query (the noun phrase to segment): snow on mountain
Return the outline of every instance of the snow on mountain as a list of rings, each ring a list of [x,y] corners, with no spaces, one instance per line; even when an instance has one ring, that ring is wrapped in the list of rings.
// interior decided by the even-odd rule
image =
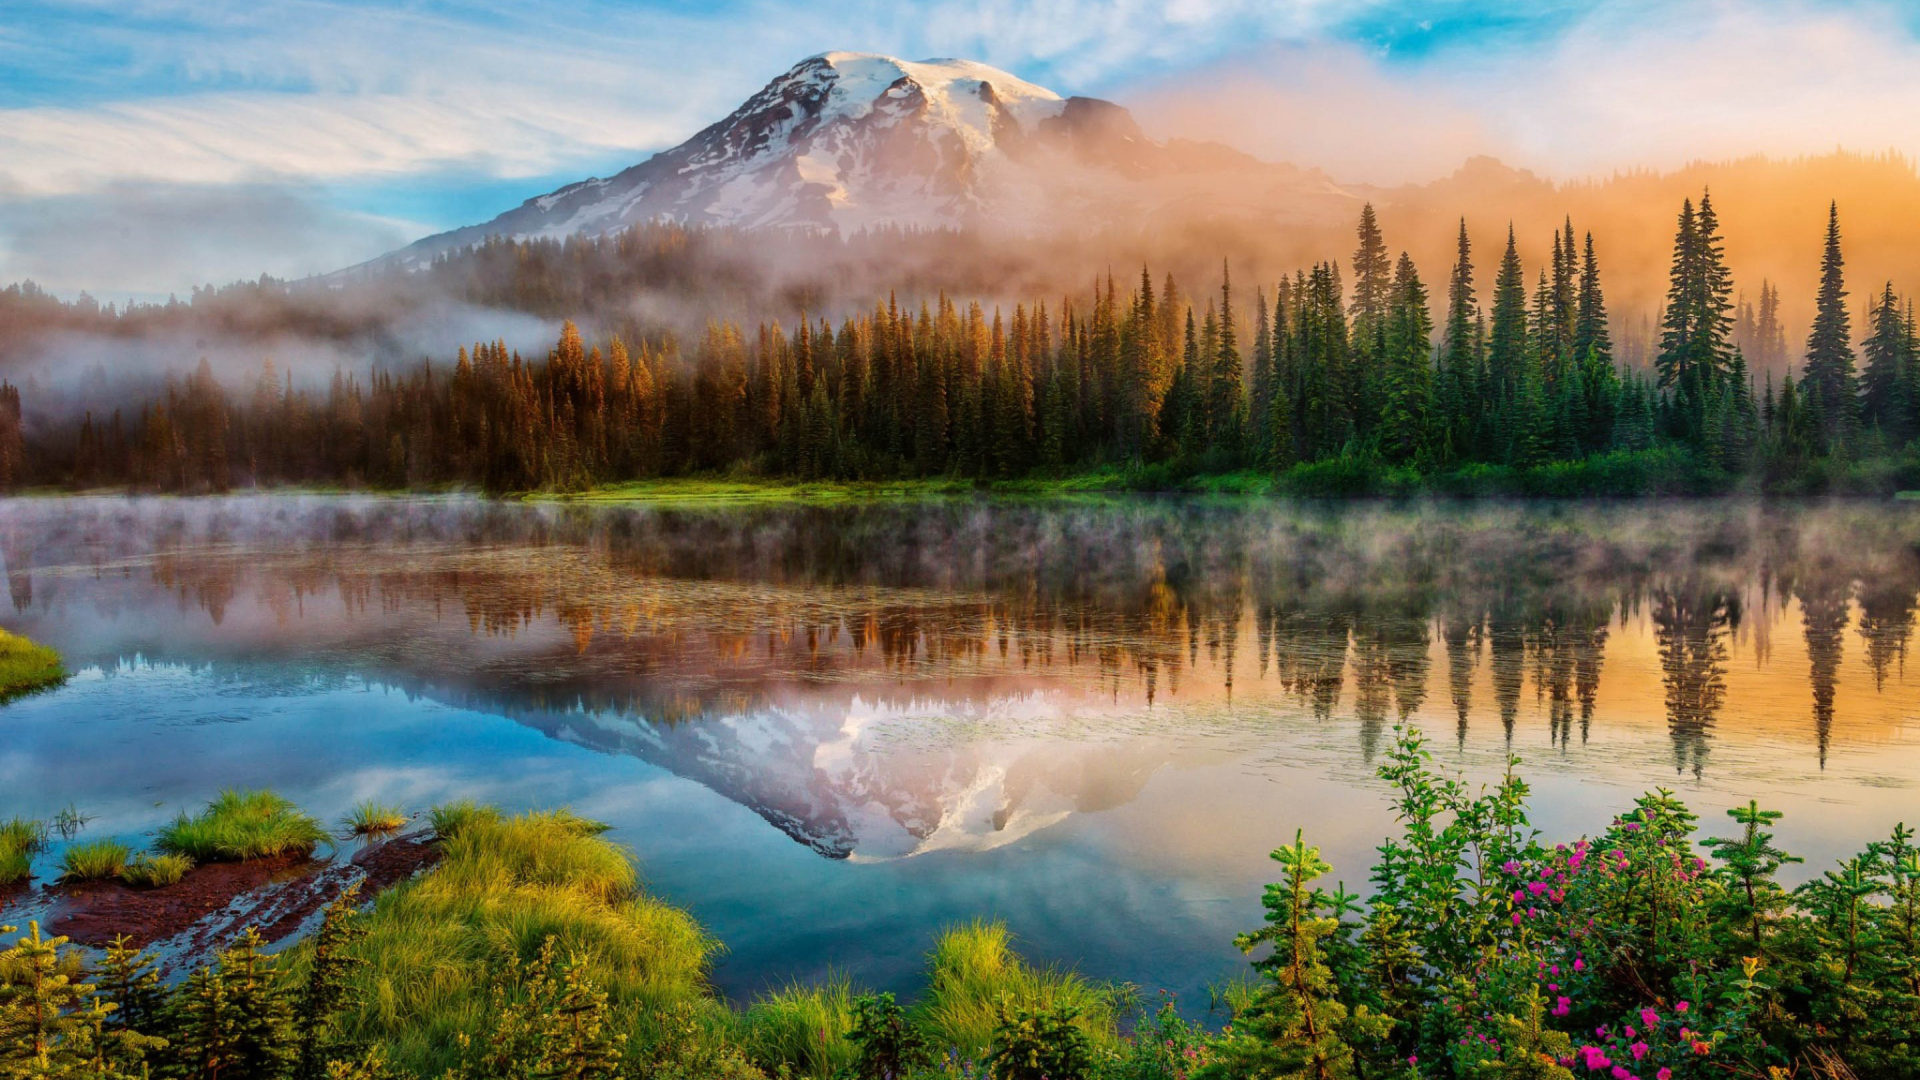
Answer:
[[[429,237],[398,254],[408,262],[499,234],[518,239],[605,235],[638,223],[661,220],[726,226],[851,232],[874,226],[952,227],[986,224],[1015,230],[1055,225],[1063,207],[1107,213],[1143,213],[1167,201],[1167,191],[1142,187],[1172,178],[1235,172],[1279,173],[1290,189],[1299,171],[1259,163],[1220,146],[1158,143],[1145,136],[1125,108],[1093,98],[1065,97],[987,65],[953,58],[910,62],[867,53],[831,52],[801,60],[726,117],[683,142],[611,177],[588,179],[535,198],[487,223]]]

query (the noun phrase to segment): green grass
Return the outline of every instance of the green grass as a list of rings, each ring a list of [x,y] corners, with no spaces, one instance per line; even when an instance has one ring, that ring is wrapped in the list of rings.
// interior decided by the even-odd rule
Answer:
[[[70,881],[90,881],[110,879],[120,876],[132,851],[127,845],[108,839],[102,839],[73,844],[62,855],[62,879]]]
[[[383,1042],[402,1073],[437,1075],[453,1063],[455,1035],[464,1033],[483,1043],[490,970],[508,953],[530,960],[551,935],[561,958],[577,956],[640,1044],[649,1039],[654,1019],[673,1010],[695,1010],[708,1017],[722,1009],[707,992],[708,963],[719,947],[685,912],[639,892],[637,871],[626,850],[597,835],[602,826],[563,812],[510,817],[467,803],[438,807],[429,816],[441,838],[442,861],[430,872],[379,895],[363,923],[369,933],[352,947],[367,962],[352,975],[361,1005],[346,1021],[348,1037]],[[309,960],[305,950],[295,950],[288,963],[289,978],[298,978]]]
[[[183,855],[198,863],[236,861],[290,854],[310,854],[318,844],[331,839],[319,822],[273,791],[224,791],[197,818],[182,814],[172,823],[159,829],[155,845],[161,853]]]
[[[403,808],[369,799],[356,804],[346,816],[343,823],[351,836],[379,836],[397,832],[407,824],[408,816]]]
[[[58,652],[24,637],[0,629],[0,705],[28,694],[51,688],[65,681],[67,674]]]
[[[1066,971],[1032,966],[1015,952],[1011,935],[1003,923],[977,921],[943,931],[929,956],[928,991],[914,1010],[917,1019],[938,1042],[977,1059],[988,1047],[1003,1009],[1038,1010],[1071,1007],[1078,1011],[1081,1025],[1098,1041],[1112,1042],[1119,1002],[1116,991]]]
[[[172,854],[149,855],[142,852],[129,860],[121,870],[119,876],[124,883],[139,888],[155,888],[174,884],[181,880],[193,867],[193,861],[184,855]]]
[[[680,504],[884,501],[969,495],[977,488],[971,480],[944,477],[880,481],[779,479],[781,478],[729,477],[678,477],[632,481],[600,486],[580,493],[538,493],[527,497],[539,501],[665,505]]]
[[[32,858],[46,847],[48,830],[44,822],[17,817],[0,823],[0,887],[22,883],[30,877]]]
[[[791,984],[752,1003],[740,1019],[740,1039],[749,1059],[771,1076],[778,1075],[784,1064],[792,1075],[810,1080],[828,1080],[851,1070],[856,1051],[848,1036],[852,1023],[853,989],[844,977],[832,977],[818,985]]]

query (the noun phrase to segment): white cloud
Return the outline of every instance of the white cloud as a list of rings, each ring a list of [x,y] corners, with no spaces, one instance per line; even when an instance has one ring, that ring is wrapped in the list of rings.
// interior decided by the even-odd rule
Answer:
[[[83,194],[0,203],[0,280],[32,279],[61,293],[86,289],[103,298],[141,296],[267,274],[293,279],[363,261],[402,244],[418,227],[336,210],[310,189],[287,185],[247,184],[219,186],[121,183]]]
[[[1081,91],[1139,67],[1191,63],[1248,38],[1307,34],[1357,5],[1329,0],[1063,0],[1049,5],[1000,0],[941,0],[923,5],[883,0],[804,6],[766,1],[695,15],[600,4],[562,8],[494,6],[454,17],[313,0],[270,4],[138,0],[98,8],[99,46],[129,73],[172,83],[175,93],[75,107],[38,105],[0,111],[0,196],[38,196],[94,190],[125,180],[195,183],[244,182],[270,176],[333,179],[456,167],[502,178],[546,174],[626,148],[638,156],[687,137],[806,54],[838,48],[975,57]]]
[[[1662,167],[1762,153],[1781,156],[1827,152],[1839,146],[1866,153],[1892,149],[1920,157],[1920,137],[1910,118],[1920,114],[1920,48],[1893,7],[1858,7],[1847,10],[1719,0],[1654,10],[1621,5],[1599,8],[1536,48],[1488,50],[1464,40],[1420,61],[1394,61],[1356,46],[1324,43],[1263,46],[1209,72],[1177,74],[1126,97],[1151,129],[1228,142],[1263,157],[1319,166],[1344,179],[1391,183],[1432,179],[1479,152],[1555,176],[1604,175],[1626,167]]]

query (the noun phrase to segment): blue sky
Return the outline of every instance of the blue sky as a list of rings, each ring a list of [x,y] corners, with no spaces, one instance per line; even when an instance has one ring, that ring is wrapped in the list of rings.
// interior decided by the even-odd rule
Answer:
[[[1399,181],[1442,175],[1470,153],[1487,153],[1560,176],[1716,154],[1909,147],[1920,111],[1920,5],[1854,0],[1478,0],[901,0],[540,3],[322,0],[8,0],[0,31],[0,281],[29,275],[60,289],[159,294],[201,281],[328,270],[437,229],[475,222],[565,182],[622,168],[693,133],[800,58],[830,48],[980,59],[1063,92],[1111,97],[1133,107],[1150,128],[1223,139],[1266,157],[1322,166],[1344,179]]]

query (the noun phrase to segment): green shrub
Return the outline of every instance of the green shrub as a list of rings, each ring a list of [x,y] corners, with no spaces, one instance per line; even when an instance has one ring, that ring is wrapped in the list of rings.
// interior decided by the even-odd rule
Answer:
[[[184,855],[172,854],[147,855],[143,853],[133,857],[120,871],[121,880],[131,886],[139,888],[152,888],[176,884],[193,868],[193,861]]]
[[[355,836],[376,836],[394,833],[405,827],[408,820],[408,814],[400,807],[369,799],[356,804],[349,812],[343,822],[349,834]]]
[[[852,1069],[855,1080],[902,1080],[935,1062],[936,1053],[931,1041],[890,993],[860,996],[853,1002],[854,1020],[848,1036],[856,1051]]]
[[[199,863],[235,861],[292,854],[308,855],[329,836],[319,822],[276,793],[264,790],[246,792],[230,790],[224,792],[197,817],[182,815],[159,831],[155,845],[162,853],[184,855]]]
[[[1062,1004],[1049,1008],[1004,1010],[994,1032],[988,1060],[994,1080],[1087,1080],[1095,1068],[1095,1056],[1092,1042],[1078,1022],[1077,1010],[1073,1006]]]
[[[73,844],[62,855],[62,878],[71,881],[84,881],[103,880],[120,876],[132,851],[127,845],[108,839],[103,839]]]

